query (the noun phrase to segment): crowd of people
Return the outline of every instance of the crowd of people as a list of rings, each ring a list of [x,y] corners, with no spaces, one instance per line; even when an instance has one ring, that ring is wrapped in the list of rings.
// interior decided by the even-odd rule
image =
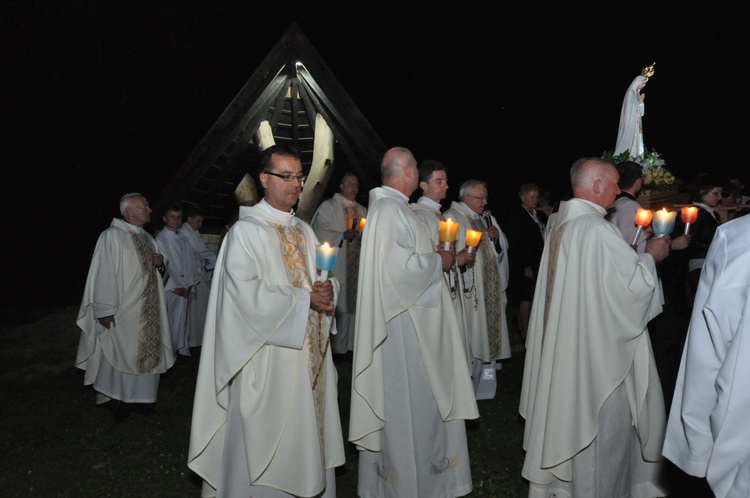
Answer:
[[[693,202],[699,209],[698,219],[687,231],[678,223],[671,237],[635,230],[634,219],[642,182],[640,164],[585,157],[575,162],[570,171],[572,197],[552,207],[548,194],[531,182],[520,185],[517,206],[499,221],[487,208],[491,184],[476,178],[465,181],[448,207],[448,167],[436,160],[417,161],[409,150],[398,146],[386,151],[380,166],[382,185],[370,191],[367,207],[357,201],[360,179],[349,171],[340,177],[339,192],[320,205],[309,226],[294,213],[305,178],[298,151],[281,144],[262,151],[257,177],[264,194],[261,200],[242,206],[216,257],[199,236],[204,213],[172,203],[163,210],[164,227],[154,239],[143,227],[152,215],[146,198],[134,192],[120,199],[121,219],[114,219],[97,241],[78,319],[81,337],[76,363],[102,403],[120,418],[135,409],[150,410],[156,401],[160,374],[192,354],[200,355],[187,466],[203,480],[203,497],[336,497],[335,470],[345,459],[334,354],[352,354],[348,439],[359,452],[358,495],[362,497],[457,497],[471,493],[472,482],[465,421],[479,418],[478,401],[494,398],[504,361],[514,352],[525,357],[519,412],[525,421],[523,478],[529,482],[529,497],[666,497],[664,456],[690,475],[705,477],[717,496],[747,496],[750,492],[750,445],[741,421],[750,406],[742,335],[750,332],[750,219],[740,181],[725,186],[706,177],[695,183]],[[666,305],[661,279],[666,268],[684,278],[685,301],[693,306],[671,411],[668,416],[648,327]],[[323,241],[339,251],[332,274],[319,273],[316,251]],[[510,348],[514,328],[526,350]],[[509,301],[515,304],[515,327],[508,327]]]

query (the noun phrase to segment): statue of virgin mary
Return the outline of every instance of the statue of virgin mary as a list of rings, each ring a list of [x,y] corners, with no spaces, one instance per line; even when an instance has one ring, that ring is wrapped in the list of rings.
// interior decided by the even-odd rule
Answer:
[[[641,92],[648,80],[654,73],[655,63],[642,69],[641,74],[637,76],[630,85],[625,95],[622,105],[617,139],[614,154],[616,156],[624,152],[629,152],[631,157],[635,158],[643,155],[645,151],[642,126],[642,120],[645,110],[645,94]]]

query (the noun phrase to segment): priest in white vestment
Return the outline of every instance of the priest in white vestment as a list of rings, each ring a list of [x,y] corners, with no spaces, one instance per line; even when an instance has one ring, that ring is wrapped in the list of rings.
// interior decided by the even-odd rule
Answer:
[[[497,360],[506,359],[512,356],[506,315],[507,299],[507,289],[509,281],[508,242],[497,221],[486,208],[488,192],[486,183],[478,180],[467,180],[459,189],[460,202],[454,201],[443,216],[459,223],[455,247],[457,252],[466,248],[467,228],[483,232],[476,250],[474,265],[460,268],[459,291],[462,296],[467,338],[473,360],[474,383],[478,399],[494,399],[496,387],[496,378],[493,369],[502,366]]]
[[[553,494],[560,498],[595,496],[613,498],[666,496],[660,486],[661,454],[665,424],[663,397],[646,326],[662,310],[655,263],[664,259],[669,253],[669,238],[654,238],[649,241],[643,254],[636,253],[622,238],[618,230],[603,218],[619,193],[617,171],[610,162],[591,158],[582,163],[572,177],[574,198],[561,204],[557,215],[551,219],[536,286],[526,345],[527,350],[519,412],[526,420],[524,435],[525,460],[522,475],[530,481],[529,498],[546,498]]]
[[[440,223],[444,218],[441,212],[441,201],[446,197],[449,186],[446,166],[442,162],[428,159],[421,162],[418,169],[419,173],[419,186],[423,194],[411,207],[415,214],[428,228],[436,248],[440,243],[440,237],[439,233]],[[472,364],[469,346],[465,332],[463,305],[463,299],[460,294],[458,267],[474,263],[475,253],[469,253],[466,248],[455,255],[455,264],[443,275],[448,285],[467,354],[467,363],[470,369]]]
[[[363,498],[386,497],[422,497],[437,498],[463,496],[471,492],[472,486],[464,420],[478,417],[459,326],[442,272],[453,264],[452,251],[436,250],[430,232],[409,207],[408,200],[418,183],[417,164],[412,154],[404,148],[392,148],[385,154],[381,166],[383,186],[370,191],[368,219],[363,232],[359,279],[349,437],[359,450],[358,495]]]
[[[706,478],[716,497],[750,497],[750,427],[747,422],[750,409],[750,281],[750,217],[741,217],[718,227],[710,246],[700,278],[671,408],[663,455],[690,475]]]
[[[167,271],[164,283],[172,342],[172,348],[175,353],[185,356],[190,356],[188,333],[190,329],[190,309],[194,304],[195,297],[194,287],[200,280],[199,267],[192,248],[189,242],[179,230],[182,223],[182,208],[176,204],[170,204],[165,209],[163,219],[165,226],[156,236],[156,241],[161,252],[165,257]]]
[[[359,188],[359,181],[356,175],[348,173],[341,178],[340,193],[336,193],[334,197],[321,203],[311,221],[311,225],[320,241],[326,241],[333,247],[339,247],[337,259],[333,274],[340,284],[340,292],[335,311],[337,333],[331,340],[331,346],[334,353],[343,354],[353,350],[356,303],[357,297],[357,281],[361,240],[358,228],[360,222],[366,215],[367,209],[355,201]]]
[[[201,236],[200,229],[203,223],[204,215],[202,210],[190,207],[186,213],[186,221],[180,226],[180,231],[190,244],[194,252],[199,270],[200,280],[192,287],[193,301],[189,309],[188,332],[188,347],[200,347],[202,343],[206,312],[211,280],[215,263],[215,254],[208,249]]]
[[[233,224],[220,249],[210,296],[193,411],[188,466],[204,480],[203,496],[268,498],[291,497],[336,497],[335,467],[344,464],[344,449],[337,399],[337,374],[329,352],[329,332],[335,299],[335,281],[318,282],[315,259],[318,242],[311,227],[295,217],[293,207],[297,202],[304,178],[298,152],[290,147],[277,145],[264,150],[258,173],[266,196],[253,207],[240,207],[240,218]]]
[[[97,242],[88,275],[76,325],[82,330],[76,360],[76,367],[85,370],[84,385],[92,385],[97,392],[97,405],[114,399],[126,403],[156,403],[160,374],[166,372],[174,363],[162,281],[163,259],[153,238],[142,228],[150,219],[151,210],[146,199],[138,193],[129,193],[120,200],[120,209],[123,219],[113,219],[110,227],[101,234]]]

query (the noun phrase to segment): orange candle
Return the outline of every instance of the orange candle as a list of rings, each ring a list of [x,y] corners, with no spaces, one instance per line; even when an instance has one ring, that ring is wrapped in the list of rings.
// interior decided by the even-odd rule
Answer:
[[[681,218],[684,224],[685,223],[684,233],[686,236],[689,232],[690,224],[695,222],[697,220],[698,210],[698,206],[686,206],[681,208]]]
[[[439,230],[440,241],[444,243],[447,251],[451,243],[455,241],[459,224],[449,218],[444,221],[440,221]]]
[[[651,210],[645,209],[639,207],[636,214],[635,219],[635,225],[643,228],[648,227],[652,220],[653,214]]]
[[[357,228],[360,231],[362,231],[365,225],[366,218],[362,217],[364,218],[360,218],[358,223]]]
[[[467,229],[466,238],[466,245],[469,247],[468,252],[471,253],[475,247],[476,248],[480,241],[482,236],[483,232],[470,229]]]

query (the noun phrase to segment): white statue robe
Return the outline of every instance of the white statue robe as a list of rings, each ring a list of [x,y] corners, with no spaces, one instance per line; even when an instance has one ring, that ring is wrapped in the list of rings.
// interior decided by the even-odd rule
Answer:
[[[92,385],[101,395],[96,402],[104,402],[111,398],[126,402],[151,403],[156,401],[160,374],[172,366],[174,361],[161,276],[152,264],[151,255],[158,252],[156,242],[145,230],[118,219],[113,219],[111,226],[100,235],[92,259],[77,320],[78,327],[82,329],[75,366],[85,370],[84,385]],[[107,330],[96,318],[114,315],[114,326]],[[140,252],[136,244],[138,240],[140,245]]]
[[[444,219],[441,213],[441,204],[423,196],[421,196],[416,203],[412,203],[411,207],[418,219],[426,225],[431,235],[434,246],[437,247],[440,243],[439,229],[440,223]],[[468,336],[465,332],[465,327],[463,307],[463,300],[460,294],[460,285],[458,280],[459,276],[454,264],[454,266],[449,273],[443,275],[451,292],[451,297],[457,317],[467,356],[467,363],[471,370],[472,358],[470,352],[470,345],[468,342]]]
[[[336,497],[334,468],[344,463],[344,449],[337,399],[337,373],[327,347],[330,317],[310,310],[310,290],[317,273],[315,262],[316,237],[311,228],[291,213],[283,213],[272,208],[263,200],[254,207],[240,207],[240,218],[229,231],[219,253],[211,290],[193,410],[188,466],[204,479],[204,496],[303,497]],[[281,233],[296,228],[301,232],[303,243],[281,237]],[[288,271],[305,276],[302,287],[292,285]],[[289,245],[299,248],[299,258],[295,259]],[[333,279],[334,289],[338,293],[338,283]]]
[[[341,289],[336,307],[337,333],[332,339],[332,348],[334,353],[341,354],[353,350],[356,300],[356,280],[358,272],[358,264],[361,242],[359,238],[349,241],[343,239],[344,232],[352,227],[352,223],[366,217],[367,209],[356,202],[348,200],[338,192],[334,197],[321,203],[311,221],[311,225],[320,241],[328,241],[333,248],[341,244],[334,269],[333,274],[340,283]],[[353,215],[347,216],[347,207],[352,210]]]
[[[156,241],[160,251],[164,255],[166,267],[165,284],[164,284],[172,341],[172,348],[175,353],[190,356],[188,336],[190,315],[190,310],[194,302],[193,286],[197,284],[200,280],[198,264],[191,246],[187,239],[179,231],[175,233],[165,228],[157,234]],[[190,290],[187,299],[174,293],[174,288],[184,288]]]
[[[456,253],[466,247],[466,232],[468,228],[480,229],[483,233],[480,243],[476,250],[475,264],[461,275],[465,284],[459,283],[458,293],[463,299],[462,305],[464,313],[467,338],[471,356],[485,363],[495,360],[509,358],[511,354],[508,326],[506,317],[507,297],[506,292],[509,280],[508,241],[498,224],[496,219],[492,216],[492,224],[498,229],[501,252],[497,252],[492,242],[486,234],[487,229],[481,216],[474,212],[465,203],[453,201],[449,210],[444,213],[444,217],[459,223],[455,245]],[[462,288],[471,289],[473,283],[474,291],[464,292]],[[492,281],[487,271],[495,272]],[[497,308],[487,305],[495,301]],[[491,286],[493,280],[495,285]]]
[[[720,226],[715,233],[701,275],[672,403],[663,454],[687,473],[699,477],[705,476],[717,497],[750,497],[750,427],[747,422],[750,411],[750,281],[750,217],[745,216]]]
[[[618,230],[603,218],[607,210],[585,200],[573,199],[562,203],[558,214],[551,220],[539,271],[528,331],[523,382],[519,412],[525,419],[524,448],[527,452],[522,474],[531,483],[529,496],[535,498],[554,493],[561,497],[580,496],[623,496],[644,497],[665,496],[658,485],[660,466],[661,454],[665,423],[663,397],[646,326],[662,310],[654,259],[648,254],[638,254],[624,242]]]
[[[633,81],[626,92],[623,101],[620,118],[617,139],[614,154],[619,155],[627,150],[633,158],[643,155],[645,150],[642,128],[642,117],[645,112],[645,104],[639,100],[639,92],[638,87],[642,81],[649,79],[639,75]]]
[[[190,316],[188,322],[188,343],[190,347],[198,347],[202,345],[203,333],[204,326],[212,273],[206,269],[203,254],[210,252],[202,238],[200,232],[196,231],[186,222],[181,226],[180,231],[190,244],[195,254],[195,257],[198,265],[200,278],[194,286],[192,290],[193,296],[193,301],[189,310]]]
[[[359,449],[358,494],[362,497],[453,497],[468,494],[472,489],[464,420],[479,417],[462,341],[448,289],[443,279],[441,259],[435,250],[431,234],[410,209],[405,195],[389,187],[379,187],[370,192],[368,219],[363,232],[358,294],[360,307],[357,314],[352,387],[349,438]]]

